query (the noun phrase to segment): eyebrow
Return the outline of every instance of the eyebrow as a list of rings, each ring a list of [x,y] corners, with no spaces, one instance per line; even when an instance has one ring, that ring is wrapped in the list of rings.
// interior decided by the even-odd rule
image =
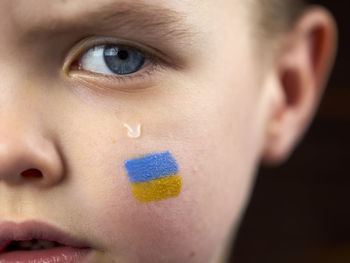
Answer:
[[[178,44],[190,44],[195,37],[199,32],[194,25],[189,24],[186,20],[187,14],[164,6],[143,2],[141,1],[137,2],[133,0],[129,2],[114,0],[96,7],[86,7],[87,11],[80,8],[72,11],[69,6],[52,10],[43,16],[43,20],[38,19],[36,24],[28,32],[32,37],[45,32],[54,36],[56,33],[73,32],[73,34],[87,35],[88,34],[121,37],[125,37],[130,39],[139,37],[150,42],[164,42],[169,41]]]
[[[105,26],[109,30],[117,29],[119,31],[134,33],[139,33],[141,27],[142,31],[152,36],[157,36],[165,40],[175,40],[194,37],[197,33],[192,26],[188,25],[185,21],[186,19],[186,15],[178,11],[157,5],[148,4],[141,2],[123,2],[116,4],[116,3],[103,6],[98,10],[94,11],[87,15],[88,19],[96,20],[98,24]]]

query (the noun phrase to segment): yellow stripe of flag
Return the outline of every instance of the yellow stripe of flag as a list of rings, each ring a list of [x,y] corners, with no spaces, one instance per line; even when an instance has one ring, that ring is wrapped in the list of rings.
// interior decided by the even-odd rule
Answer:
[[[131,185],[133,193],[136,199],[142,202],[157,201],[157,200],[168,199],[166,198],[177,196],[180,192],[182,184],[182,178],[178,175],[172,175],[174,176],[163,177],[156,179],[143,182],[132,183]]]

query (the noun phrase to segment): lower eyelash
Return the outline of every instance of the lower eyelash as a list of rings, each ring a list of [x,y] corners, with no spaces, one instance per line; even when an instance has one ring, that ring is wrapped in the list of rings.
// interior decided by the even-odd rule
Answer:
[[[83,74],[87,74],[93,77],[102,79],[106,80],[110,82],[114,82],[116,81],[120,83],[124,83],[132,81],[143,81],[148,78],[149,78],[157,72],[160,71],[166,67],[160,62],[158,61],[150,61],[149,64],[152,64],[147,66],[139,71],[131,74],[120,75],[109,75],[88,71],[81,68],[81,65],[77,65],[77,69],[73,69],[73,73],[77,73],[80,72]]]

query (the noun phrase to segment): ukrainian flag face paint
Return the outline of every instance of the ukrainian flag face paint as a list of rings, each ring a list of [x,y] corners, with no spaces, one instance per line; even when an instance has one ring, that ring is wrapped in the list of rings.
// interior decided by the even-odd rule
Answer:
[[[131,185],[132,191],[136,199],[142,202],[146,202],[155,201],[177,196],[181,192],[182,180],[178,173],[178,165],[169,151],[161,153],[152,153],[136,159],[132,159],[125,162],[125,165]]]

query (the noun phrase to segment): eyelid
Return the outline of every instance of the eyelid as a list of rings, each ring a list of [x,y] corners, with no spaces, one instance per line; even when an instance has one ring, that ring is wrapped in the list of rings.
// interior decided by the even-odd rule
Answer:
[[[64,61],[62,70],[65,75],[69,75],[69,71],[72,63],[82,57],[82,55],[90,49],[96,46],[103,45],[112,44],[116,45],[125,46],[129,48],[133,48],[143,53],[146,58],[156,63],[160,60],[165,64],[176,66],[168,57],[159,50],[155,49],[156,48],[151,48],[146,45],[140,45],[139,43],[119,38],[109,37],[90,37],[78,42],[68,54]]]

